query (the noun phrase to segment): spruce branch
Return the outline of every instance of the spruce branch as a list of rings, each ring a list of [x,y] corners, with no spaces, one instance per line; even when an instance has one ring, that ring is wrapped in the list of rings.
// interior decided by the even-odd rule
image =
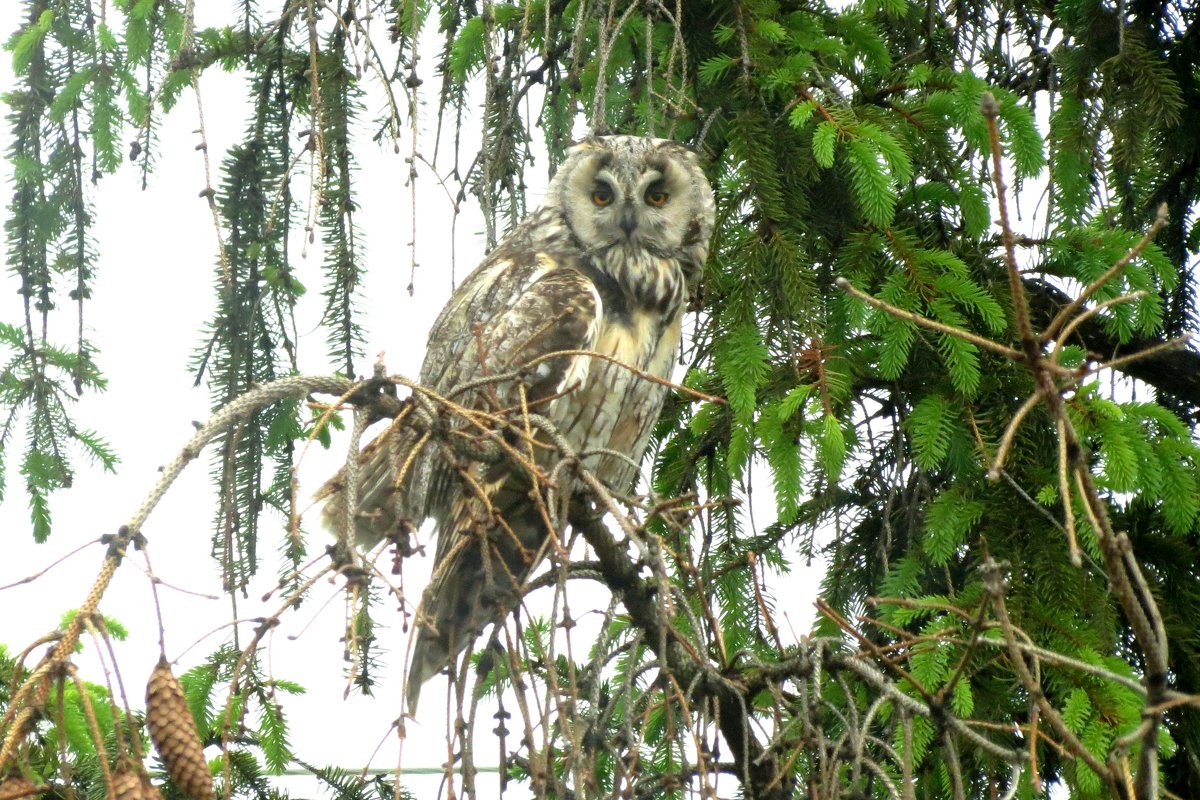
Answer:
[[[1006,609],[1003,568],[988,556],[982,565],[981,569],[992,606],[1009,649],[1010,659],[1023,686],[1038,709],[1041,716],[1048,720],[1068,749],[1071,756],[1082,761],[1115,790],[1116,786],[1112,775],[1068,727],[1058,711],[1045,696],[1040,679],[1034,675],[1026,661],[1026,656],[1017,640],[1016,629]]]
[[[1127,302],[1131,302],[1148,296],[1150,292],[1138,291],[1117,297],[1096,305],[1079,314],[1063,327],[1061,334],[1056,340],[1052,353],[1052,359],[1056,359],[1061,352],[1064,345],[1070,336],[1079,326],[1084,324],[1104,310]]]
[[[1089,285],[1040,332],[1034,329],[1022,277],[1015,261],[1015,241],[1009,221],[997,119],[1000,105],[986,93],[981,103],[991,149],[992,179],[998,200],[1006,269],[1011,293],[1020,350],[892,305],[858,290],[841,278],[836,285],[852,296],[891,315],[997,353],[1031,373],[1035,388],[1009,420],[988,470],[989,478],[998,479],[1021,424],[1036,407],[1045,404],[1056,430],[1058,481],[1070,561],[1080,567],[1083,557],[1076,540],[1072,498],[1077,496],[1100,544],[1114,597],[1123,609],[1146,661],[1146,708],[1155,709],[1163,702],[1167,661],[1165,629],[1153,595],[1137,561],[1128,553],[1128,540],[1113,531],[1106,508],[1093,479],[1083,443],[1065,409],[1064,395],[1100,369],[1121,367],[1185,344],[1190,337],[1181,337],[1136,353],[1070,371],[1057,363],[1063,339],[1104,310],[1139,298],[1144,293],[1132,292],[1086,309],[1086,300],[1125,269],[1163,225],[1161,217],[1134,247]],[[1081,744],[1043,693],[1040,674],[1028,669],[1011,620],[1003,610],[999,579],[993,575],[985,580],[1009,647],[1009,655],[1033,700],[1037,718],[1051,727],[1073,756],[1082,760],[1114,790],[1124,785],[1126,770],[1120,758],[1106,766]],[[1142,743],[1135,795],[1140,800],[1155,797],[1157,782],[1156,736],[1161,714],[1146,711],[1148,722],[1138,727],[1135,738]],[[943,740],[945,758],[957,763],[953,741]],[[886,662],[903,680],[911,682],[909,674],[896,663]],[[864,644],[882,658],[882,650],[864,640]],[[1043,352],[1045,343],[1058,339],[1050,353]],[[838,624],[853,634],[853,628],[843,619]],[[979,618],[971,641],[978,641]],[[840,619],[831,609],[824,612],[836,621]],[[954,792],[958,794],[961,788],[955,779]]]
[[[1105,504],[1094,481],[1084,446],[1065,409],[1061,388],[1055,385],[1052,359],[1042,355],[1042,344],[1049,339],[1035,334],[1030,321],[1024,289],[1015,260],[1012,230],[1009,223],[997,122],[999,106],[991,95],[984,93],[981,108],[987,124],[1009,278],[1024,352],[1023,365],[1028,369],[1056,425],[1060,450],[1059,472],[1064,508],[1070,516],[1068,473],[1072,474],[1083,506],[1099,542],[1113,594],[1122,607],[1145,661],[1148,708],[1157,707],[1162,701],[1168,674],[1168,642],[1158,605],[1136,559],[1127,557],[1128,539],[1115,533]],[[1011,623],[1004,608],[1002,582],[997,565],[989,559],[985,563],[985,581],[991,595],[1018,673],[1040,711],[1076,756],[1081,759],[1115,791],[1120,792],[1127,782],[1114,761],[1106,769],[1076,738],[1042,692],[1040,681],[1031,674],[1016,646]],[[1139,800],[1154,800],[1158,795],[1157,732],[1162,716],[1147,712],[1149,723],[1145,727],[1134,795]],[[1163,209],[1145,237],[1084,291],[1090,295],[1118,274],[1144,247],[1165,222]],[[1075,318],[1062,312],[1050,327],[1071,325]],[[1081,563],[1077,547],[1071,542],[1072,561]],[[1081,308],[1087,297],[1068,307],[1073,312]],[[1068,534],[1074,531],[1068,518]]]
[[[1135,245],[1101,275],[1089,284],[1064,307],[1043,331],[1040,337],[1042,342],[1048,342],[1056,338],[1060,329],[1070,321],[1074,323],[1072,328],[1080,323],[1075,321],[1076,312],[1098,291],[1119,275],[1146,247],[1166,225],[1168,221],[1168,207],[1165,202],[1159,205],[1155,219]],[[1064,339],[1067,332],[1063,330]]]
[[[1098,371],[1103,369],[1122,370],[1129,365],[1138,361],[1154,357],[1166,352],[1184,348],[1195,339],[1197,335],[1189,333],[1126,355],[1101,362],[1095,366],[1093,371]]]
[[[1018,360],[1022,357],[1020,352],[1003,344],[967,331],[959,327],[946,324],[898,307],[879,299],[856,288],[845,277],[837,277],[834,284],[844,292],[873,307],[881,310],[895,317],[909,321],[921,326],[965,341],[1013,360]]]
[[[1040,356],[1031,323],[1028,306],[1015,254],[1015,239],[1008,215],[1007,187],[1004,180],[1001,148],[997,123],[1000,106],[991,92],[984,92],[981,98],[980,107],[987,124],[992,162],[992,175],[999,211],[1005,262],[1017,325],[1017,332],[1023,345],[1026,359],[1032,365]]]

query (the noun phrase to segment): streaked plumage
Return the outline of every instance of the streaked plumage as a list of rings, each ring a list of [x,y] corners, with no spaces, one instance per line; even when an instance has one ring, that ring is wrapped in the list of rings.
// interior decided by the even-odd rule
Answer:
[[[713,195],[693,153],[671,141],[626,136],[592,138],[573,147],[549,186],[544,204],[515,228],[460,285],[432,327],[419,381],[441,394],[490,375],[501,374],[559,351],[594,350],[657,376],[667,377],[678,350],[687,285],[697,277],[707,255],[714,214]],[[414,711],[422,683],[452,662],[488,624],[502,620],[520,599],[521,587],[542,556],[548,533],[526,473],[508,463],[467,465],[470,475],[489,499],[486,504],[433,443],[413,455],[420,435],[399,425],[378,437],[363,452],[355,535],[360,545],[371,547],[406,519],[416,524],[432,516],[438,529],[434,573],[416,614],[417,631],[408,680],[408,710]],[[540,361],[525,377],[526,401],[553,422],[577,452],[608,448],[639,461],[664,400],[665,388],[611,362],[586,355],[564,355]],[[479,386],[451,399],[472,409],[520,406],[517,383]],[[624,459],[596,453],[584,462],[598,477],[621,492],[631,487],[637,470]],[[340,474],[323,487],[325,524],[337,531],[346,515]],[[397,480],[400,466],[411,461],[413,469]],[[548,471],[554,459],[540,455],[539,464]]]

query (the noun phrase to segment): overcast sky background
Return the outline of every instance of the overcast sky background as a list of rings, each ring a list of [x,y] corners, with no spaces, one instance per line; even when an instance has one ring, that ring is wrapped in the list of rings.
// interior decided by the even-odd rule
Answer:
[[[8,485],[0,516],[4,540],[0,587],[21,579],[126,522],[158,478],[158,469],[176,454],[210,412],[208,391],[194,386],[188,363],[212,314],[217,243],[208,207],[198,195],[205,183],[195,96],[188,90],[159,128],[160,153],[146,192],[136,163],[104,178],[95,194],[94,243],[99,254],[92,302],[85,308],[85,322],[109,390],[84,395],[75,411],[80,425],[100,431],[122,459],[116,475],[81,467],[73,488],[53,496],[53,535],[45,546],[33,545],[19,466],[21,441],[8,454]],[[409,297],[411,204],[407,181],[407,128],[397,156],[388,141],[379,146],[368,139],[381,104],[368,93],[357,157],[358,224],[364,235],[367,277],[361,292],[366,348],[358,372],[368,375],[376,353],[385,352],[388,371],[417,375],[428,328],[450,292],[451,203],[426,168],[418,181],[417,291]],[[322,584],[298,611],[287,614],[267,649],[275,673],[308,687],[307,696],[285,700],[295,754],[314,764],[362,767],[382,740],[372,765],[386,770],[397,765],[397,740],[388,727],[399,714],[404,643],[397,615],[379,614],[393,636],[384,635],[392,679],[381,682],[372,698],[344,694],[341,636],[345,611],[334,584]],[[191,464],[143,528],[156,574],[169,584],[203,595],[220,595],[219,570],[209,555],[214,503],[206,454]],[[94,544],[32,583],[0,591],[0,642],[16,651],[57,626],[63,612],[81,605],[103,558],[103,547]],[[121,674],[135,706],[141,706],[146,677],[157,659],[157,624],[148,581],[136,556],[120,569],[100,608],[126,625],[133,635],[116,648]],[[194,665],[230,634],[223,629],[180,656],[199,639],[233,617],[228,598],[209,599],[160,586],[168,659],[178,659],[177,673]],[[245,78],[210,70],[202,80],[202,98],[215,187],[224,151],[241,140],[246,115]],[[324,333],[320,329],[320,241],[294,267],[310,293],[298,314],[302,372],[328,373]],[[437,767],[445,758],[444,679],[427,685],[418,724],[410,722],[403,767]],[[807,629],[821,565],[800,565],[775,591],[798,633]],[[483,255],[483,223],[477,207],[469,200],[456,228],[457,274],[461,279]],[[328,452],[311,450],[302,464],[302,498],[310,495],[344,458],[346,435]],[[244,619],[275,610],[279,597],[261,607],[257,600],[272,586],[277,571],[269,556],[248,599],[239,599],[238,616]],[[18,279],[6,270],[0,290],[0,320],[21,319]],[[428,577],[429,564],[414,558],[406,563],[405,588],[414,604]],[[196,3],[197,27],[229,22],[233,15],[225,3]],[[74,306],[52,319],[52,342],[74,344]],[[286,533],[282,522],[264,522],[260,552],[272,553]],[[421,118],[423,153],[431,157],[436,106],[426,105]],[[7,35],[19,22],[19,3],[0,3],[0,29]],[[543,165],[530,179],[529,207],[537,206],[545,179]],[[495,744],[485,739],[478,743],[477,764],[496,765]],[[769,489],[754,508],[760,526],[774,516]],[[409,776],[403,781],[428,797],[439,779]],[[86,654],[80,658],[85,680],[103,683],[100,668]],[[0,89],[12,88],[11,60],[0,55]],[[427,87],[433,87],[432,58],[422,60]],[[11,195],[10,170],[4,163],[5,204]],[[0,149],[8,150],[7,125],[0,129]],[[311,783],[297,785],[298,794],[311,794]]]

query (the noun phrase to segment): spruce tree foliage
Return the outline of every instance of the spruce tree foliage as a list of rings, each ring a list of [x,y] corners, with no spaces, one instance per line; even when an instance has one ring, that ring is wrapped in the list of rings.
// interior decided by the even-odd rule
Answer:
[[[1178,345],[1122,360],[1196,329],[1196,205],[1200,195],[1200,21],[1191,3],[1081,0],[827,3],[764,0],[245,2],[227,28],[196,31],[180,1],[32,0],[8,47],[20,80],[8,97],[14,185],[6,226],[9,270],[19,279],[26,315],[3,323],[3,465],[16,464],[29,489],[34,536],[50,534],[47,494],[69,488],[78,452],[115,469],[113,447],[72,423],[69,404],[104,386],[103,355],[51,311],[70,305],[85,320],[95,262],[90,223],[96,184],[128,155],[153,169],[158,121],[204,69],[241,70],[251,102],[244,139],[221,158],[220,185],[206,190],[223,235],[213,256],[217,310],[196,351],[195,369],[219,406],[296,368],[296,305],[321,302],[331,369],[352,378],[361,340],[357,308],[365,234],[356,225],[354,142],[372,135],[416,156],[410,123],[422,82],[432,87],[459,198],[484,209],[489,243],[524,215],[526,174],[554,165],[580,129],[671,136],[703,151],[718,198],[718,225],[695,301],[683,385],[710,400],[674,393],[655,432],[650,487],[659,504],[643,526],[665,579],[653,591],[682,597],[670,627],[713,672],[686,672],[658,642],[636,568],[618,585],[599,531],[588,537],[615,597],[591,660],[612,665],[598,675],[553,649],[554,620],[520,619],[524,676],[490,644],[475,657],[481,693],[526,681],[578,681],[545,751],[518,747],[509,772],[549,796],[596,796],[635,785],[651,796],[677,797],[707,770],[729,773],[745,796],[1038,797],[1059,781],[1076,797],[1200,797],[1200,486],[1200,356]],[[218,507],[213,544],[232,592],[260,566],[263,508],[292,512],[288,470],[306,427],[295,402],[262,407],[225,435],[212,460]],[[258,749],[228,752],[226,776],[239,796],[269,794],[264,776],[292,759],[274,691],[258,678],[233,679],[238,654],[221,651],[185,682],[202,730],[215,732],[214,684],[238,685],[236,720],[257,702]],[[816,657],[777,628],[772,604],[797,558],[828,561],[815,637],[842,642]],[[980,107],[993,102],[1006,182],[1036,194],[1046,178],[1044,229],[1015,231],[1019,281],[1010,280],[992,170],[993,131]],[[1108,528],[1122,534],[1162,618],[1170,662],[1160,675],[1136,618],[1114,590]],[[1032,367],[982,341],[1021,351],[1023,307],[1061,368],[1060,405],[1026,400],[1042,388]],[[321,301],[310,301],[293,273],[295,227],[325,244]],[[356,683],[375,670],[366,590],[354,624],[364,631]],[[775,519],[759,527],[745,511],[754,490],[774,498]],[[342,798],[370,793],[332,769],[316,772]],[[459,144],[482,97],[483,149]],[[30,764],[44,778],[59,768],[52,747]],[[1149,243],[1138,242],[1163,204],[1167,222]],[[294,176],[312,181],[314,203],[293,196]],[[1057,315],[1087,288],[1084,317]],[[417,58],[433,33],[441,37],[437,59]],[[1117,381],[1088,369],[1115,359]],[[288,538],[288,557],[298,564],[303,544]],[[1083,463],[1095,489],[1066,468]],[[67,717],[48,723],[79,739]],[[1009,631],[1028,637],[1015,658]],[[995,750],[962,732],[966,720]]]

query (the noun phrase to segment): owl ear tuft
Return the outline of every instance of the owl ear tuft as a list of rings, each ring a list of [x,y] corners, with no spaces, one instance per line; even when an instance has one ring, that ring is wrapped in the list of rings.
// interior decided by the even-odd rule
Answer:
[[[601,149],[602,145],[598,138],[603,134],[593,133],[580,140],[574,140],[568,143],[566,150],[567,154],[578,152]]]
[[[682,155],[692,161],[692,163],[699,163],[701,156],[700,152],[694,147],[679,141],[664,138],[662,139],[655,139],[656,149],[663,150]]]

